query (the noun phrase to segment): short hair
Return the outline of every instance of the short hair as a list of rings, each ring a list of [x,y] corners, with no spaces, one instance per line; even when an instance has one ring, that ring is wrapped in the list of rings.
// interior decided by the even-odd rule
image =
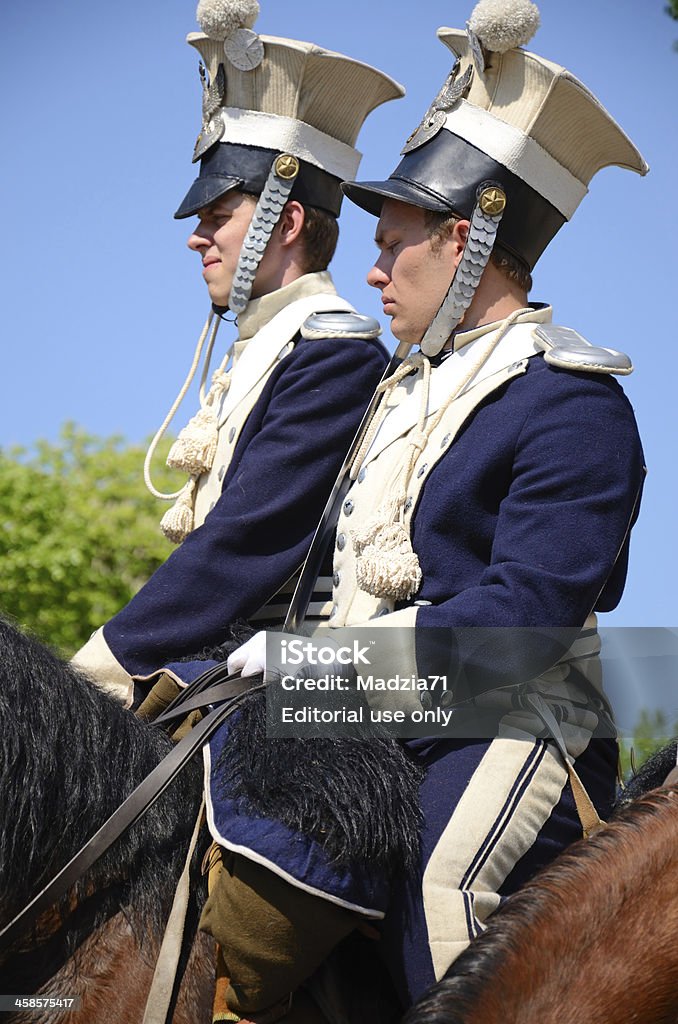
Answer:
[[[303,208],[305,213],[304,223],[300,237],[304,250],[303,265],[304,273],[312,273],[326,270],[335,252],[339,235],[339,227],[336,217],[322,209],[304,204]]]
[[[519,287],[528,294],[532,288],[533,284],[530,270],[524,262],[497,242],[493,249],[490,259],[494,266],[509,280],[517,283]],[[425,214],[425,223],[428,230],[432,248],[434,252],[439,252],[445,240],[451,233],[456,223],[462,218],[456,214],[440,213],[427,210]]]
[[[302,204],[305,216],[303,226],[299,236],[303,251],[303,273],[312,273],[326,270],[335,252],[339,235],[339,226],[335,216],[319,208],[308,205]],[[242,192],[256,205],[259,198],[256,194]]]

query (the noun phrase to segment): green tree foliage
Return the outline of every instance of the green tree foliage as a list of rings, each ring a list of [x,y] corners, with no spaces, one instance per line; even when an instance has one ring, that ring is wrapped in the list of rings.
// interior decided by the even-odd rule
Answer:
[[[675,20],[678,20],[678,0],[669,0],[669,3],[665,7],[665,13]],[[673,49],[678,52],[678,41],[674,40],[673,45]]]
[[[145,448],[125,444],[122,438],[94,438],[72,424],[65,425],[57,443],[38,442],[33,449],[0,450],[0,611],[70,656],[96,628],[122,607],[173,549],[160,532],[158,523],[166,507],[147,493],[141,476]],[[159,487],[176,490],[184,480],[172,480],[163,464],[164,452],[157,456]]]

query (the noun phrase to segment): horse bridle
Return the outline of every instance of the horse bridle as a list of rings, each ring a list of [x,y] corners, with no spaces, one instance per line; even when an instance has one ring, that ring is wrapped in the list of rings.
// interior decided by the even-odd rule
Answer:
[[[206,671],[178,695],[154,724],[163,725],[183,717],[190,711],[217,704],[157,765],[69,861],[0,932],[0,949],[7,949],[28,931],[31,926],[69,891],[72,887],[127,829],[140,820],[221,724],[236,711],[248,694],[264,689],[264,684],[253,685],[251,678],[244,678],[238,674],[228,674],[224,663]]]

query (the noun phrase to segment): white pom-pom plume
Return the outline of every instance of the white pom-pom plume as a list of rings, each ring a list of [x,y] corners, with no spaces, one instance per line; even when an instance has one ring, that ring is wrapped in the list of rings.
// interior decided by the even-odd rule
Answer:
[[[479,39],[484,49],[497,53],[503,53],[509,50],[529,43],[539,27],[540,17],[538,7],[529,0],[480,0],[474,9],[469,20],[469,26]]]
[[[204,33],[212,39],[223,41],[237,30],[241,28],[252,28],[260,12],[259,0],[199,0],[196,15],[197,20]]]

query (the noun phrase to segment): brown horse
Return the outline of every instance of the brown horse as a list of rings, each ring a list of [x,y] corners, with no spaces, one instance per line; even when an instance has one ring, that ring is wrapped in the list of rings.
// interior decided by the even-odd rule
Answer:
[[[162,731],[141,722],[40,645],[0,621],[0,821],[0,925],[7,923],[77,850],[171,748],[171,742]],[[41,918],[32,933],[0,953],[0,993],[80,997],[83,1003],[77,1017],[84,1024],[141,1024],[155,956],[199,807],[201,788],[200,765],[191,765],[148,814],[110,849],[53,913]],[[200,1024],[210,1022],[214,967],[207,938],[194,946],[176,1004],[175,1024]],[[57,1024],[77,1019],[72,1012],[13,1013],[8,1021]],[[189,926],[194,928],[200,908],[197,896],[189,912]]]
[[[630,1024],[675,1024],[678,1019],[678,947],[675,916],[678,910],[678,787],[655,789],[624,806],[604,829],[574,845],[505,904],[491,919],[483,935],[453,964],[448,973],[407,1015],[406,1024]],[[637,784],[638,789],[652,782],[652,769]],[[675,743],[668,754],[675,765]]]

